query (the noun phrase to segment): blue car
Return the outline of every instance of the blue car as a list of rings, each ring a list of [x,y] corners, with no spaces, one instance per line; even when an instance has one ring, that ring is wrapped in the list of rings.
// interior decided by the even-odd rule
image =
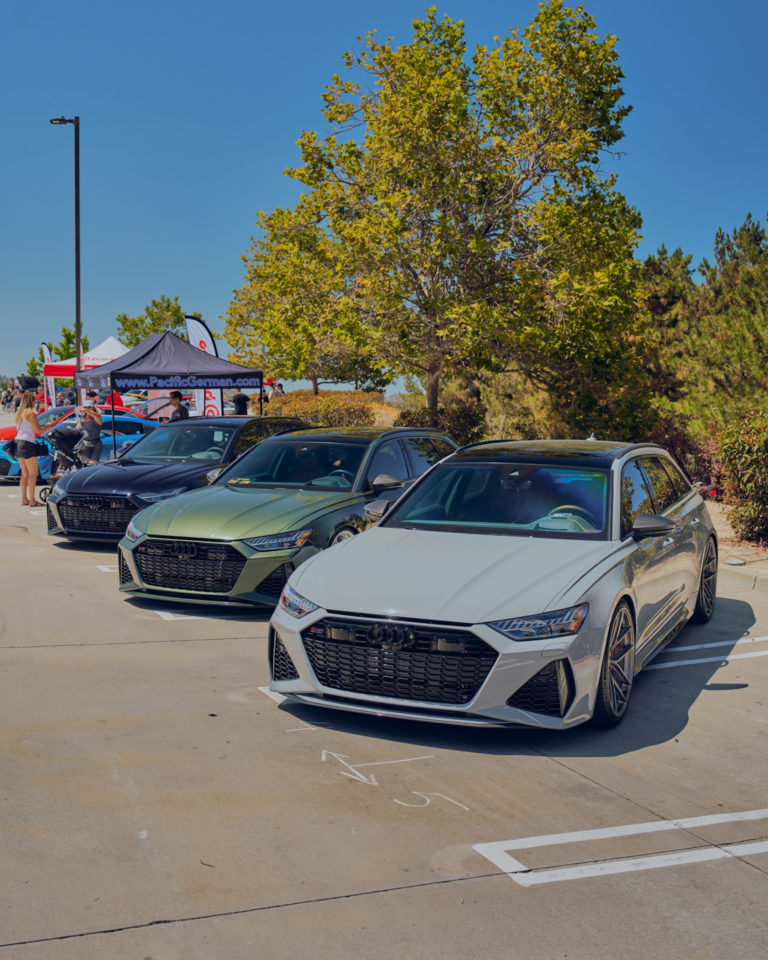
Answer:
[[[113,441],[113,417],[103,416],[101,434],[103,446],[100,461],[105,462],[111,460],[124,449],[160,425],[157,422],[129,416],[114,415],[114,445]],[[38,437],[38,441],[46,446],[49,453],[38,457],[39,482],[48,483],[52,474],[55,470],[55,451],[51,443],[49,434],[64,427],[72,427],[75,423],[74,413],[71,418],[61,421]],[[0,448],[0,480],[18,482],[20,475],[20,466],[18,460],[5,452],[2,444]]]

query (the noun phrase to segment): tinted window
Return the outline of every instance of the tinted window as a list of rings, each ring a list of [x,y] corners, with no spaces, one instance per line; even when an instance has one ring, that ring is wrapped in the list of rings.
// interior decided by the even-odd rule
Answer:
[[[431,441],[437,450],[440,458],[441,459],[450,454],[457,448],[451,444],[446,440],[440,437],[430,437]]]
[[[402,441],[408,452],[412,466],[409,476],[420,476],[424,473],[438,460],[443,457],[428,437],[410,437]]]
[[[145,432],[144,427],[146,426],[140,421],[131,421],[125,420],[117,422],[115,428],[118,434],[132,435],[137,434],[141,434]]]
[[[385,521],[386,525],[427,526],[466,532],[577,537],[603,535],[605,530],[608,478],[608,472],[567,467],[504,462],[462,463],[447,460],[416,485],[412,493]]]
[[[184,459],[205,460],[213,462],[220,460],[235,428],[231,426],[221,426],[205,425],[201,423],[180,428],[170,427],[159,427],[139,441],[131,450],[130,455],[131,459],[149,460],[180,460]]]
[[[237,435],[234,446],[233,456],[236,457],[243,453],[248,449],[266,437],[283,432],[291,427],[289,424],[256,420],[243,428]]]
[[[376,449],[366,471],[366,484],[371,485],[376,478],[383,474],[402,481],[409,477],[409,470],[398,440],[388,440],[380,444]]]
[[[691,486],[689,482],[677,465],[670,461],[660,459],[659,461],[669,476],[675,489],[678,499],[680,499],[691,490]]]
[[[220,476],[216,482],[237,485],[320,487],[331,489],[351,489],[366,449],[366,445],[340,442],[281,438],[273,442],[268,440],[249,449],[242,457]]]
[[[621,478],[621,537],[626,536],[630,531],[638,514],[643,513],[654,513],[654,508],[652,498],[645,474],[640,467],[639,461],[635,460],[624,466]]]
[[[657,458],[642,458],[643,466],[651,482],[653,490],[653,497],[657,513],[662,513],[676,502],[679,498],[670,478]]]

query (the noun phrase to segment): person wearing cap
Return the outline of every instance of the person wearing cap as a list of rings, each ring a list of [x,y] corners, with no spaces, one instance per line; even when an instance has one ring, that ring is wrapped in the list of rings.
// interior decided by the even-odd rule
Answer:
[[[102,415],[93,400],[86,400],[78,412],[79,416],[77,428],[83,435],[76,448],[80,459],[84,464],[98,464],[102,449],[101,433],[102,421]]]
[[[172,410],[170,417],[171,421],[189,418],[189,412],[187,407],[182,402],[182,395],[180,391],[175,390],[170,393],[169,397]]]

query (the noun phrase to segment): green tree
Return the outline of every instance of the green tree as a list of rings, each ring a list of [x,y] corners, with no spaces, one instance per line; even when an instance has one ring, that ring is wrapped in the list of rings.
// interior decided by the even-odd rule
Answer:
[[[61,332],[61,340],[56,344],[49,342],[47,344],[52,360],[66,360],[76,356],[76,335],[73,329],[63,326]],[[41,380],[43,374],[44,357],[42,346],[37,352],[27,363],[26,372],[31,376]],[[82,350],[85,354],[89,348],[89,341],[87,335],[81,337]]]
[[[347,297],[348,278],[342,273],[338,247],[315,221],[306,205],[300,204],[295,211],[278,209],[271,214],[259,214],[261,238],[255,239],[243,259],[246,265],[245,285],[235,292],[225,322],[225,337],[235,350],[235,358],[242,362],[261,367],[277,378],[310,380],[316,395],[321,384],[352,382],[356,389],[380,390],[393,380],[366,355],[365,344],[358,340]]]
[[[154,299],[145,308],[143,313],[135,317],[129,317],[125,312],[116,317],[118,339],[129,347],[136,346],[152,334],[170,331],[183,338],[187,338],[184,316],[188,315],[200,318],[201,314],[197,312],[186,314],[180,305],[177,296],[172,299],[162,294],[159,299]]]
[[[428,407],[436,411],[441,379],[482,370],[517,370],[549,386],[573,410],[575,386],[585,392],[584,419],[591,421],[620,388],[635,318],[634,299],[637,271],[633,256],[639,219],[598,166],[601,153],[622,138],[621,124],[630,108],[619,104],[623,94],[614,38],[598,38],[592,18],[582,9],[568,10],[560,0],[548,0],[529,26],[467,56],[463,22],[437,18],[434,8],[414,24],[413,42],[395,47],[369,33],[360,52],[345,55],[345,68],[363,73],[364,83],[336,76],[325,90],[323,113],[332,130],[328,137],[305,131],[299,142],[303,166],[286,172],[310,190],[302,201],[316,235],[333,248],[334,298],[323,301],[336,317],[335,340],[363,352],[383,369],[417,376],[425,385]],[[286,274],[283,296],[300,299],[307,282],[301,257]],[[268,276],[274,263],[268,243],[260,266]],[[300,322],[311,326],[316,317],[306,312]],[[261,337],[273,319],[262,316]],[[610,373],[612,389],[603,388]]]

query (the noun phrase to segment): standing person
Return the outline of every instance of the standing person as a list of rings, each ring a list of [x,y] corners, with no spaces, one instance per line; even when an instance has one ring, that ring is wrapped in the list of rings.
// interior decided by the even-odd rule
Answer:
[[[102,422],[102,414],[90,399],[80,409],[81,419],[78,420],[77,428],[83,435],[78,445],[78,454],[82,462],[89,465],[98,463],[102,450],[101,430]]]
[[[40,385],[37,389],[35,396],[35,408],[36,412],[40,412],[41,408],[42,408],[44,403],[45,397],[42,385]]]
[[[15,422],[17,426],[16,441],[16,453],[21,473],[20,481],[21,505],[38,506],[43,505],[35,499],[35,493],[38,474],[38,463],[36,451],[36,434],[42,431],[34,410],[35,401],[33,393],[26,390],[22,395],[20,403],[15,415]]]
[[[182,402],[182,395],[180,391],[172,391],[170,394],[170,402],[172,409],[173,407],[170,417],[171,421],[189,418],[189,412],[187,407]]]
[[[236,416],[243,416],[247,415],[249,398],[242,390],[242,388],[238,388],[237,392],[231,398],[234,405],[234,411]]]
[[[278,382],[273,389],[272,394],[272,398],[280,398],[285,396],[285,392],[282,384]]]

